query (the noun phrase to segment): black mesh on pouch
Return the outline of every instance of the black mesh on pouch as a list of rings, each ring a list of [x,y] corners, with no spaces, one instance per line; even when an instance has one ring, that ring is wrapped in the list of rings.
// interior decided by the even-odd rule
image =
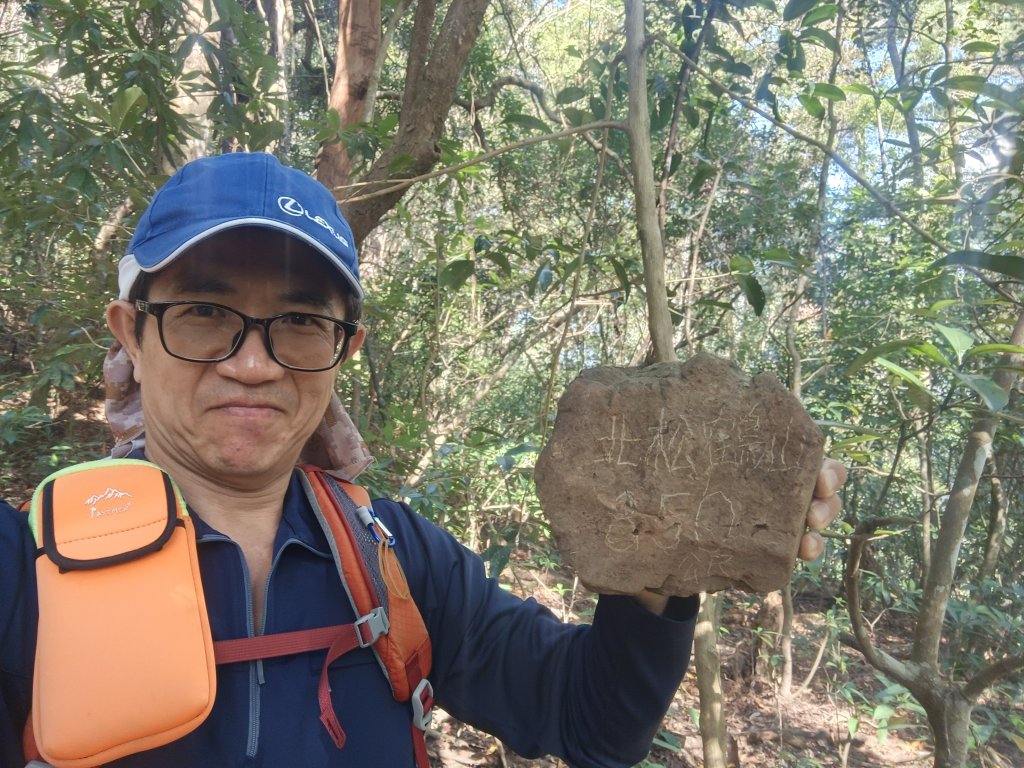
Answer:
[[[357,504],[344,490],[338,481],[329,475],[321,475],[329,490],[338,501],[353,534],[355,540],[368,572],[380,606],[389,612],[388,591],[380,567],[378,555],[378,545],[365,524],[361,521],[357,512]]]

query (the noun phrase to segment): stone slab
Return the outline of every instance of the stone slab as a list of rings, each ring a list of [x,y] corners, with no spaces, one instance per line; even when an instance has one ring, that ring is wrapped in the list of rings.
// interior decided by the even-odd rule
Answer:
[[[775,377],[764,373],[750,380],[731,362],[700,353],[684,363],[661,363],[638,369],[599,367],[583,371],[560,399],[553,435],[538,459],[535,474],[539,498],[564,559],[574,567],[584,585],[597,592],[634,594],[643,589],[670,596],[731,588],[763,593],[782,587],[792,572],[823,452],[824,437],[799,402]]]

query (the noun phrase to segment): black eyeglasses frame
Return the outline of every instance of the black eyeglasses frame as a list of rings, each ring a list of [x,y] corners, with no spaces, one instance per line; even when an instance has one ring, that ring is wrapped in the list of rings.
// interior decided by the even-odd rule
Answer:
[[[135,310],[153,316],[157,319],[158,331],[164,350],[173,357],[187,362],[204,363],[220,363],[238,353],[253,326],[260,326],[263,330],[262,336],[267,353],[274,362],[287,369],[299,372],[322,372],[335,367],[346,355],[352,337],[358,332],[359,324],[326,315],[306,312],[284,312],[264,318],[258,318],[247,315],[229,306],[214,302],[190,300],[155,302],[135,300]],[[164,337],[163,320],[165,312],[174,307],[183,305],[200,305],[213,307],[227,311],[241,318],[244,323],[243,331],[237,337],[231,349],[225,355],[211,359],[197,359],[174,353],[168,347]],[[274,350],[270,336],[270,326],[274,321],[294,315],[298,315],[330,321],[340,328],[344,336],[344,342],[332,362],[327,366],[312,368],[304,368],[288,364],[280,360]]]

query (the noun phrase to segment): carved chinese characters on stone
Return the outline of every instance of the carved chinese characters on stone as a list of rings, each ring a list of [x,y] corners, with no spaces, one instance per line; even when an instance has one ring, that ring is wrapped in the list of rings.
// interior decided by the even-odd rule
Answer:
[[[538,460],[535,474],[540,502],[551,523],[561,552],[591,590],[609,593],[635,593],[645,588],[663,594],[685,595],[731,587],[761,592],[781,588],[792,571],[822,456],[823,436],[796,399],[769,374],[750,379],[728,362],[703,353],[684,363],[662,363],[639,369],[599,368],[585,370],[560,399],[554,433]]]

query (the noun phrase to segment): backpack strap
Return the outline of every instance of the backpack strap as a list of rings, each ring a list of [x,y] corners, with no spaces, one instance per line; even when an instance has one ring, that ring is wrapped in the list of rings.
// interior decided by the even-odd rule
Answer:
[[[396,701],[409,701],[412,709],[412,738],[418,766],[428,767],[424,733],[430,725],[434,691],[428,679],[431,664],[431,644],[423,619],[412,597],[403,571],[394,551],[397,541],[375,514],[365,489],[339,480],[316,467],[304,466],[301,478],[309,500],[328,537],[342,581],[357,616],[365,616],[377,609],[383,609],[388,629],[371,647],[387,678]]]

